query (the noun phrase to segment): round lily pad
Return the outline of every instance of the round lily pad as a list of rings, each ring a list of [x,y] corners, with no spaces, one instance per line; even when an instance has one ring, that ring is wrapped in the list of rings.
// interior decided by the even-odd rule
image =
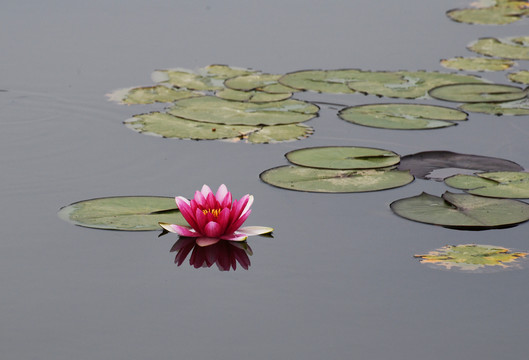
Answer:
[[[525,70],[509,74],[508,77],[511,81],[523,84],[529,84],[529,71]]]
[[[498,198],[529,198],[529,173],[523,172],[489,172],[487,173],[481,173],[473,175],[457,175],[449,177],[444,180],[447,185],[456,188],[465,190],[468,193],[475,195]]]
[[[488,103],[512,101],[522,99],[527,97],[527,92],[518,87],[509,85],[491,84],[454,84],[450,85],[445,85],[434,88],[429,91],[429,95],[436,99],[447,101],[465,103]]]
[[[162,222],[183,225],[188,225],[183,217],[178,210],[174,198],[168,197],[146,196],[124,196],[122,197],[113,197],[99,198],[82,201],[71,204],[60,209],[58,216],[62,219],[83,227],[111,230],[138,231],[161,230],[158,223]]]
[[[461,105],[460,108],[465,111],[472,112],[483,113],[500,116],[503,115],[509,115],[520,116],[529,115],[529,102],[527,98],[525,98],[520,100],[508,102],[496,103],[470,103]]]
[[[363,105],[345,108],[338,113],[339,117],[346,121],[360,125],[378,128],[395,129],[428,129],[445,127],[456,125],[451,121],[461,121],[467,119],[467,114],[459,110],[438,106],[415,104],[395,104],[377,104]]]
[[[501,71],[506,70],[515,65],[515,61],[504,59],[495,59],[479,57],[467,58],[469,57],[455,57],[457,58],[445,59],[441,60],[441,65],[446,68],[469,71]]]
[[[168,113],[172,115],[192,120],[205,122],[218,123],[229,125],[269,125],[290,124],[297,123],[309,120],[316,116],[319,108],[311,103],[297,100],[287,100],[260,104],[225,100],[212,96],[205,96],[198,98],[185,99],[176,102],[175,106],[168,109]]]
[[[181,99],[199,96],[203,95],[198,92],[182,89],[178,89],[161,85],[157,85],[155,86],[151,86],[131,88],[121,89],[115,91],[108,95],[110,100],[129,105],[136,104],[149,104],[158,102],[163,103],[173,102]]]
[[[446,192],[440,197],[424,193],[417,196],[398,200],[390,204],[391,210],[396,214],[409,220],[456,229],[473,230],[481,230],[513,226],[529,220],[529,205],[521,201],[508,199],[495,199],[465,194],[458,194]]]
[[[267,170],[260,174],[261,180],[273,186],[290,190],[310,192],[335,193],[347,193],[377,191],[403,186],[415,180],[408,172],[393,170],[378,170],[374,169],[362,170],[339,170],[319,169],[287,165]]]
[[[275,102],[285,100],[291,97],[293,93],[271,93],[260,91],[242,91],[230,89],[225,89],[216,92],[215,95],[220,98],[228,100],[246,102],[254,103],[258,103]]]
[[[518,60],[529,60],[529,36],[524,37],[504,38],[503,39],[491,38],[482,38],[468,45],[468,49],[479,54],[507,59]]]
[[[441,169],[456,169],[456,174],[459,169],[467,169],[477,171],[524,171],[523,167],[516,163],[505,159],[475,155],[463,154],[447,151],[426,151],[408,155],[402,157],[398,166],[399,170],[408,170],[416,177],[424,179],[428,179],[433,178],[437,180],[442,180],[446,177],[453,175],[454,173],[441,177],[433,177],[432,172]]]
[[[388,167],[399,163],[401,157],[392,151],[381,149],[363,147],[341,146],[331,146],[327,147],[316,147],[299,149],[289,152],[284,156],[292,163],[300,166],[323,169],[371,169]]]
[[[488,245],[465,244],[461,245],[448,245],[421,255],[414,255],[415,258],[421,259],[421,263],[437,269],[448,270],[454,270],[477,273],[482,272],[491,272],[512,269],[517,269],[522,268],[522,260],[529,254],[525,252],[516,252],[504,247]]]

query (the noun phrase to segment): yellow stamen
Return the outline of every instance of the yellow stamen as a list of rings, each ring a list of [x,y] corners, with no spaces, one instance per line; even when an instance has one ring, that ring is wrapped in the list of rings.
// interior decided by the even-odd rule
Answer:
[[[220,209],[205,209],[201,211],[203,211],[204,215],[208,215],[206,214],[211,213],[215,218],[218,217],[221,211]]]

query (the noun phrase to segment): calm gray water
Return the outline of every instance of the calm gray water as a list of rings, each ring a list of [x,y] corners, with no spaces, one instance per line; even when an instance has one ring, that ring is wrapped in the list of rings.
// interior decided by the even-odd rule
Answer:
[[[471,55],[464,46],[479,37],[527,35],[527,20],[505,26],[472,26],[451,22],[444,14],[447,9],[466,6],[471,0],[335,1],[138,1],[18,1],[4,0],[0,14],[0,90],[0,141],[1,195],[0,280],[0,354],[2,359],[76,360],[117,359],[365,359],[369,360],[522,359],[528,355],[528,269],[487,274],[467,274],[429,269],[412,257],[447,244],[482,243],[529,250],[528,224],[504,230],[461,232],[407,221],[392,214],[387,205],[394,200],[427,191],[438,196],[447,189],[443,184],[419,180],[405,187],[376,193],[334,195],[287,192],[259,182],[260,171],[287,163],[282,154],[295,148],[325,145],[354,145],[387,148],[403,155],[428,150],[445,150],[506,158],[529,168],[528,117],[496,117],[472,113],[468,122],[452,128],[427,131],[393,131],[354,126],[337,119],[335,109],[323,108],[319,118],[310,122],[317,132],[307,140],[277,145],[256,145],[172,140],[140,135],[122,126],[122,120],[153,107],[127,107],[108,102],[104,94],[118,88],[151,84],[150,73],[155,69],[177,67],[193,69],[217,63],[281,73],[305,69],[359,68],[369,70],[439,70],[439,59]],[[61,206],[93,197],[128,195],[190,196],[205,183],[215,187],[225,182],[236,197],[252,192],[256,200],[248,224],[275,227],[275,238],[250,238],[254,254],[250,270],[230,272],[174,265],[173,236],[158,238],[156,232],[131,233],[84,229],[59,220],[56,213]],[[302,98],[334,101],[351,105],[382,101],[374,97],[304,94]],[[507,83],[503,73],[484,75],[491,80]],[[518,62],[518,69],[528,69],[528,62]]]

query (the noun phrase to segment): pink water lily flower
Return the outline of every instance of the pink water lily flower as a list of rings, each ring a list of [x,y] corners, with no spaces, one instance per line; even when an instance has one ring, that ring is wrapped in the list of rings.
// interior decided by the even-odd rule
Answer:
[[[160,223],[161,227],[170,232],[176,233],[181,236],[196,238],[196,244],[202,247],[215,244],[221,240],[236,241],[242,241],[246,240],[248,236],[265,234],[273,231],[271,227],[251,226],[241,227],[251,212],[250,208],[253,202],[253,196],[246,194],[239,200],[232,201],[232,195],[223,183],[214,194],[210,188],[205,184],[200,191],[196,191],[194,198],[190,201],[183,197],[179,196],[175,198],[176,203],[181,213],[190,226],[189,227],[172,224]]]

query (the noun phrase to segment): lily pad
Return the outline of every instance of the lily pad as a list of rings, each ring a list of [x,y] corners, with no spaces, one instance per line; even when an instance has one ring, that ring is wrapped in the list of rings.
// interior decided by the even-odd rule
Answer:
[[[269,125],[290,124],[297,123],[309,120],[316,116],[319,108],[311,103],[297,100],[287,100],[260,104],[231,101],[222,99],[212,96],[203,96],[205,97],[186,99],[176,102],[175,106],[168,109],[168,113],[180,117],[192,120],[205,122],[218,123],[229,125]]]
[[[529,36],[524,37],[506,38],[502,39],[492,38],[482,38],[468,45],[468,49],[474,52],[484,55],[516,60],[529,60]]]
[[[182,225],[188,224],[178,210],[175,203],[174,198],[168,197],[144,196],[127,196],[125,197],[113,197],[99,198],[82,201],[71,204],[60,209],[58,216],[62,219],[83,227],[111,230],[138,231],[160,230],[159,222],[165,222]]]
[[[248,134],[247,138],[248,142],[256,144],[265,143],[275,143],[282,142],[299,140],[310,136],[313,132],[312,128],[303,124],[289,124],[286,125],[263,126],[258,130]]]
[[[490,6],[477,8],[457,9],[450,10],[446,13],[448,17],[457,22],[472,24],[497,25],[502,25],[511,23],[520,20],[520,18],[529,14],[529,9],[526,1],[496,1],[494,5]]]
[[[356,79],[362,72],[361,70],[353,69],[342,69],[340,70],[306,70],[289,73],[283,76],[279,79],[279,83],[294,89],[326,93],[355,93],[347,86],[347,82]]]
[[[519,100],[527,97],[527,92],[517,86],[494,84],[455,84],[451,85],[445,85],[434,88],[429,91],[429,95],[436,99],[447,101],[465,103],[492,103]]]
[[[490,172],[486,173],[481,173],[473,175],[456,175],[445,179],[445,182],[448,186],[464,190],[468,193],[475,195],[498,198],[529,198],[529,173],[523,172]]]
[[[366,94],[396,98],[407,98],[412,99],[426,97],[428,90],[438,86],[450,84],[465,83],[484,83],[483,79],[470,75],[465,75],[420,71],[413,72],[405,71],[399,71],[395,72],[365,72],[366,78],[363,80],[357,80],[348,82],[348,86],[353,90]]]
[[[346,121],[360,125],[378,128],[395,129],[429,129],[446,127],[456,125],[451,121],[462,121],[467,119],[467,113],[458,110],[445,107],[416,104],[394,104],[379,104],[363,105],[345,108],[338,113],[339,117]]]
[[[155,112],[151,113],[136,115],[125,122],[126,126],[138,132],[151,135],[156,135],[168,138],[190,139],[197,140],[212,140],[236,138],[240,138],[260,129],[260,127],[254,126],[234,125],[230,125],[211,123],[207,123],[185,119],[165,113]]]
[[[518,116],[529,115],[529,102],[527,98],[525,98],[520,100],[508,102],[496,103],[471,103],[460,106],[460,109],[470,112],[484,113],[488,114],[501,116],[502,115],[511,115]]]
[[[393,170],[386,171],[373,169],[363,170],[339,170],[319,169],[287,165],[267,170],[260,174],[261,180],[273,186],[290,190],[310,192],[335,193],[349,193],[375,191],[383,190],[403,186],[413,181],[414,178],[408,172]]]
[[[448,245],[425,254],[413,256],[422,260],[420,262],[434,268],[446,270],[457,270],[467,272],[491,272],[510,269],[520,269],[522,264],[521,260],[529,254],[525,252],[515,252],[510,249],[499,246],[468,244],[462,245]]]
[[[458,194],[446,192],[440,197],[424,193],[420,195],[395,201],[389,205],[392,211],[396,214],[409,220],[456,229],[473,230],[482,230],[495,228],[510,227],[529,220],[529,205],[521,201],[508,199],[495,199],[465,194]]]
[[[400,159],[400,155],[388,150],[362,147],[342,146],[331,146],[327,147],[316,147],[299,149],[289,152],[284,156],[292,163],[299,166],[323,169],[340,169],[344,170],[357,169],[371,169],[388,167],[399,163]]]
[[[529,84],[529,71],[525,70],[509,74],[508,77],[511,81],[523,84]]]
[[[414,177],[425,179],[430,179],[432,172],[438,169],[468,169],[478,171],[524,171],[523,167],[516,163],[505,159],[476,155],[462,154],[446,151],[426,151],[401,157],[400,163],[398,167],[399,170],[409,170]],[[446,177],[453,175],[454,172],[444,177],[434,179],[437,180],[442,180]]]
[[[129,105],[134,104],[149,104],[158,102],[165,103],[173,102],[181,99],[202,96],[202,94],[198,92],[182,89],[178,89],[161,85],[157,85],[155,86],[151,86],[121,89],[115,91],[108,95],[110,100]]]
[[[282,75],[266,74],[249,74],[227,79],[224,84],[227,88],[242,91],[247,91],[256,90],[273,94],[279,94],[286,93],[290,94],[297,90],[281,84],[278,81]]]
[[[217,91],[215,95],[220,98],[227,100],[246,102],[254,103],[258,103],[275,102],[285,100],[291,97],[293,93],[269,93],[261,91],[242,91],[230,89],[222,89],[224,90]]]
[[[446,68],[469,71],[501,71],[506,70],[515,65],[515,61],[504,59],[496,59],[476,57],[471,58],[463,57],[456,57],[454,58],[441,60],[441,65]]]

